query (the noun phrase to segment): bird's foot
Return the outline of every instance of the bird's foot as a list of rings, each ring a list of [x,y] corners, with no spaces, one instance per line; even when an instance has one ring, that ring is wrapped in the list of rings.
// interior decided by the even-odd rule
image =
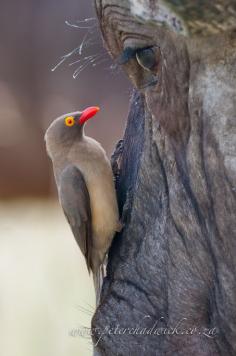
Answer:
[[[120,221],[117,223],[116,232],[120,233],[123,229],[125,225],[124,224],[122,221]]]

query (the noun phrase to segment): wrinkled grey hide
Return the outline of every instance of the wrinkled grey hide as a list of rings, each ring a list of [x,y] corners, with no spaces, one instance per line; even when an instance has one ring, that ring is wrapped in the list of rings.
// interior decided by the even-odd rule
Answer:
[[[98,355],[183,356],[236,355],[236,39],[236,33],[230,12],[234,16],[235,2],[225,1],[225,14],[221,13],[222,26],[214,26],[214,5],[204,8],[204,2],[196,1],[190,13],[176,12],[178,3],[184,8],[186,1],[173,1],[176,6],[170,9],[165,2],[142,0],[96,0],[96,7],[105,43],[114,60],[119,60],[135,88],[123,142],[119,143],[113,157],[113,165],[117,178],[117,189],[120,208],[125,224],[124,230],[116,236],[109,255],[108,274],[103,286],[100,304],[92,320],[94,331],[93,341]],[[156,49],[157,65],[151,72],[142,67],[133,55],[125,59],[123,49],[135,50],[150,46]],[[217,1],[213,3],[224,8],[224,1]],[[193,31],[189,19],[196,18]],[[205,36],[196,36],[197,32]]]

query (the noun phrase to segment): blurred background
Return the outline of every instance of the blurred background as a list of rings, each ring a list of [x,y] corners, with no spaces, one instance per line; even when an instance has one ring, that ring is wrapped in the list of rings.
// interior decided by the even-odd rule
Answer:
[[[1,288],[0,303],[0,356],[65,356],[92,355],[91,340],[77,335],[71,331],[89,325],[94,308],[94,295],[92,281],[88,276],[83,258],[74,240],[57,201],[51,165],[45,151],[44,136],[45,130],[53,119],[62,114],[95,105],[101,106],[101,112],[86,126],[86,133],[100,141],[110,156],[117,140],[123,135],[131,90],[126,78],[119,68],[115,67],[104,50],[96,20],[92,0],[43,0],[39,1],[33,0],[11,1],[1,0],[0,23],[0,199],[0,284]]]

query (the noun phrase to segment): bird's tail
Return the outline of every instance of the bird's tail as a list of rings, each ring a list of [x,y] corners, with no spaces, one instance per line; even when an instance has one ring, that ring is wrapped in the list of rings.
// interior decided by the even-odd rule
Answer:
[[[101,264],[98,268],[93,274],[94,285],[95,289],[96,299],[96,305],[97,307],[100,301],[100,297],[102,286],[103,280],[105,276],[105,265],[103,264]]]

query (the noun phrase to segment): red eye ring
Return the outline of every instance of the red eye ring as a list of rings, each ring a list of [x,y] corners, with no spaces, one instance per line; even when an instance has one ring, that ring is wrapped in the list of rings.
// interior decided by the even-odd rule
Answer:
[[[73,116],[68,116],[70,117],[66,117],[65,120],[65,125],[70,127],[74,125],[75,124],[75,120]]]

